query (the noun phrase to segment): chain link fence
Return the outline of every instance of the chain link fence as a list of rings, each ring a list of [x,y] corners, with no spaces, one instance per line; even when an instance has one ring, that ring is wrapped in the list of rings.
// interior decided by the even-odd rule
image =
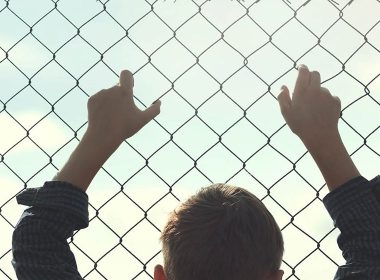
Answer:
[[[226,182],[247,188],[261,198],[278,221],[285,239],[285,254],[282,267],[285,271],[284,279],[332,279],[338,265],[344,262],[336,245],[337,232],[323,207],[321,200],[327,192],[324,182],[310,156],[297,138],[287,128],[279,112],[276,97],[282,84],[292,85],[296,76],[296,66],[302,62],[320,71],[325,85],[342,100],[341,133],[351,155],[365,176],[373,177],[380,162],[380,97],[380,0],[347,1],[307,0],[206,1],[202,0],[183,1],[53,0],[26,1],[20,0],[2,0],[0,4],[0,169],[0,279],[16,279],[11,263],[11,234],[23,209],[15,204],[15,196],[26,187],[37,187],[54,176],[79,141],[86,127],[86,100],[92,93],[115,84],[120,70],[129,68],[135,75],[135,100],[142,109],[158,98],[162,100],[162,113],[139,134],[125,142],[100,171],[88,192],[90,199],[90,228],[77,232],[69,241],[76,256],[81,274],[87,279],[151,279],[154,265],[162,261],[158,237],[168,212],[198,188],[216,182]]]

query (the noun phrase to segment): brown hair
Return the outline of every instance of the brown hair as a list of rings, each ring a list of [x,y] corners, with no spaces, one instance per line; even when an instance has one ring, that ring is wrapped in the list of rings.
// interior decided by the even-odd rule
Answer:
[[[260,200],[250,192],[244,189],[223,184],[217,184],[203,188],[171,213],[168,221],[160,237],[163,244],[164,268],[168,280],[228,280],[255,280],[279,269],[283,253],[283,239],[279,228],[273,217]]]

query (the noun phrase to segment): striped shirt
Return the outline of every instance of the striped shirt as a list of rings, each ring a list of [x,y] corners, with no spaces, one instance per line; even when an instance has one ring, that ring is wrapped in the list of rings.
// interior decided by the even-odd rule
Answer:
[[[74,231],[88,227],[89,222],[88,205],[88,195],[78,188],[66,182],[51,181],[45,183],[43,187],[26,189],[17,196],[17,203],[31,207],[24,211],[13,233],[12,246],[13,257],[12,264],[19,280],[42,280],[46,279],[63,280],[76,280],[83,279],[79,274],[74,256],[66,240],[72,236]],[[380,176],[369,181],[362,177],[355,178],[328,194],[323,200],[324,204],[335,224],[341,233],[338,238],[338,244],[347,263],[339,267],[335,276],[334,280],[380,280]]]

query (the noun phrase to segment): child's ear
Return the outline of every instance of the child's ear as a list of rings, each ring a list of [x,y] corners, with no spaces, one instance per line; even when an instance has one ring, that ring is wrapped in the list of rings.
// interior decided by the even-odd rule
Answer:
[[[284,273],[284,271],[282,270],[277,270],[277,271],[270,275],[268,279],[267,277],[267,280],[282,280]]]
[[[166,275],[165,277],[164,269],[162,265],[156,265],[154,269],[154,280],[166,280]]]

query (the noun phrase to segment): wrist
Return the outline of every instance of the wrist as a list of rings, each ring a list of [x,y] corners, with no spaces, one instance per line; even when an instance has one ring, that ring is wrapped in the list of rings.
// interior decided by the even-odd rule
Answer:
[[[302,139],[302,140],[319,168],[323,176],[330,191],[333,190],[342,185],[346,182],[360,175],[360,174],[348,153],[341,138],[338,130],[334,131],[325,132],[322,137],[316,137],[312,139]]]
[[[319,153],[325,151],[331,150],[335,150],[339,147],[343,146],[343,143],[339,132],[337,128],[336,130],[325,131],[320,133],[311,134],[307,136],[304,136],[300,137],[301,140],[304,144],[308,151],[312,154]]]
[[[68,182],[78,187],[84,191],[86,191],[89,185],[99,170],[105,162],[118,147],[111,147],[100,138],[94,137],[96,136],[88,131],[87,130],[82,139],[70,157],[68,161],[58,174],[55,176],[54,180]]]
[[[98,132],[90,128],[88,128],[84,134],[81,143],[83,143],[83,145],[87,146],[87,149],[92,150],[96,157],[100,159],[105,157],[107,158],[115,152],[122,142],[118,141],[116,141],[113,137],[109,135],[105,135],[104,133],[100,132]]]

